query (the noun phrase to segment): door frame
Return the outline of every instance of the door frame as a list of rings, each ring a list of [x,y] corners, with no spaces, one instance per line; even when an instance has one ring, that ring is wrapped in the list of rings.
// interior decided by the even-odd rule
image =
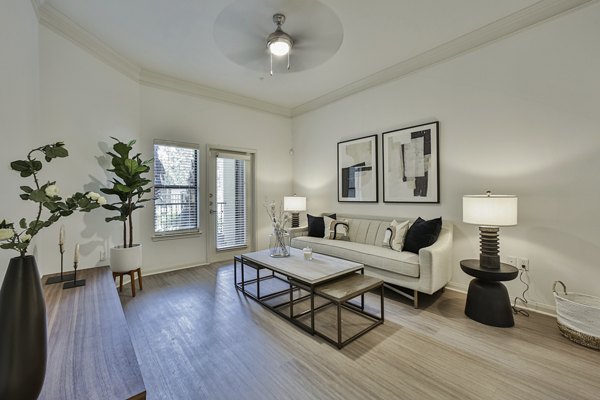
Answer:
[[[256,211],[256,150],[229,146],[207,144],[206,149],[206,183],[205,200],[206,204],[204,216],[207,223],[206,227],[207,235],[207,261],[210,263],[231,260],[234,255],[238,255],[242,252],[251,252],[255,250],[257,229],[255,221]],[[250,156],[250,162],[251,166],[248,181],[250,188],[250,194],[246,200],[250,203],[247,207],[249,228],[248,231],[248,245],[246,249],[238,248],[228,250],[216,251],[216,221],[211,218],[215,218],[210,212],[211,208],[210,203],[210,196],[216,176],[216,165],[212,165],[213,152],[224,152]],[[213,194],[216,200],[216,193]]]

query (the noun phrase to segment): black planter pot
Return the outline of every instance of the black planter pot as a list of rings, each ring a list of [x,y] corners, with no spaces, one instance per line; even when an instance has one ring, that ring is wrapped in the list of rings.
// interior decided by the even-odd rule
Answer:
[[[45,303],[38,270],[36,262],[33,256],[11,258],[0,292],[0,399],[37,399],[44,382],[47,354],[47,331]]]

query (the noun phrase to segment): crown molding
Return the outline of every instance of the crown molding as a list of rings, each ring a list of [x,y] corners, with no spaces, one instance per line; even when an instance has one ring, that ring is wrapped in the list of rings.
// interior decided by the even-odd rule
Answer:
[[[41,6],[41,1],[43,0],[31,0],[32,7],[35,13],[38,20],[39,22],[39,10]]]
[[[481,47],[562,14],[583,6],[595,3],[599,0],[543,0],[469,33],[447,42],[418,55],[364,78],[344,86],[291,109],[293,117],[312,111],[361,91],[395,80],[422,69],[453,58]]]
[[[294,117],[315,110],[356,93],[403,77],[419,70],[445,61],[474,50],[525,29],[581,7],[595,3],[600,0],[543,0],[480,28],[378,72],[332,91],[293,108],[288,108],[253,98],[232,93],[145,69],[115,51],[44,0],[30,0],[41,24],[71,41],[140,84],[230,103],[287,117]]]
[[[105,44],[99,39],[88,32],[65,15],[46,2],[40,5],[39,2],[38,15],[40,24],[68,39],[94,55],[98,58],[127,76],[134,80],[138,81],[141,68],[137,65],[125,57],[121,55]]]
[[[194,82],[180,79],[164,74],[144,69],[142,68],[139,79],[140,84],[151,87],[173,90],[177,92],[211,99],[271,113],[287,117],[291,117],[291,109],[252,98],[202,85]]]

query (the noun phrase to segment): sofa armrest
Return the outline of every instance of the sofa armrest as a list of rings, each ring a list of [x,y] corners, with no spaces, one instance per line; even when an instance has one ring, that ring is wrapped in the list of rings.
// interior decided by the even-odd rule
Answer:
[[[307,236],[308,234],[308,226],[303,226],[301,227],[291,228],[287,229],[287,230],[290,235],[290,239],[291,239],[302,236]]]
[[[453,224],[444,224],[437,241],[432,245],[428,247],[420,249],[419,253],[420,273],[420,287],[418,291],[431,294],[444,287],[450,280],[452,276],[452,259],[453,237]]]

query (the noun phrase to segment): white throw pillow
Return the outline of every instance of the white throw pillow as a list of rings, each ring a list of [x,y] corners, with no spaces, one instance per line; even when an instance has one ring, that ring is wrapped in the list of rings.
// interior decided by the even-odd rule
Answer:
[[[324,238],[336,240],[347,240],[349,227],[348,220],[335,220],[329,217],[325,216],[324,218],[325,232]]]
[[[406,235],[409,225],[409,221],[406,221],[399,223],[394,219],[386,230],[383,243],[383,247],[389,247],[397,251],[402,251],[403,246]]]
[[[324,216],[324,238],[328,238],[330,237],[330,233],[331,223],[335,221],[336,220],[327,216]]]

